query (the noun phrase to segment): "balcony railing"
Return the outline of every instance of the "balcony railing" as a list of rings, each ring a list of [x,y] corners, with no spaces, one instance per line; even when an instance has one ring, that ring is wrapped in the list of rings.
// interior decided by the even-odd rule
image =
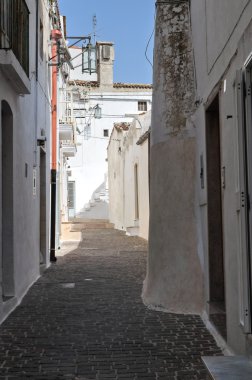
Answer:
[[[75,128],[73,123],[64,123],[60,122],[59,125],[59,138],[61,141],[65,140],[74,141],[75,137]]]
[[[64,155],[64,156],[69,157],[74,157],[76,154],[77,150],[76,145],[73,141],[67,140],[61,140],[60,146],[61,150]]]
[[[28,76],[29,76],[29,11],[27,6],[25,0],[0,0],[0,49],[12,50],[21,65]]]

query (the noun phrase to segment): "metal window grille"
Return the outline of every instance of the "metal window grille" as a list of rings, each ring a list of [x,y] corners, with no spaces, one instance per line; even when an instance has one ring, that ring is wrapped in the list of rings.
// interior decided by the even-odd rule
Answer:
[[[0,49],[12,50],[19,62],[23,68],[27,75],[29,75],[29,11],[27,6],[25,0],[0,0]]]
[[[138,111],[147,111],[147,102],[145,101],[139,101],[138,104]]]

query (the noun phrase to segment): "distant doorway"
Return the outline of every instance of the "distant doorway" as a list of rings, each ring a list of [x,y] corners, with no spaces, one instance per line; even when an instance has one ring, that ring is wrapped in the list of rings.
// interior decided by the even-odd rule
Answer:
[[[46,227],[46,154],[44,150],[41,146],[40,151],[40,265],[42,265],[46,264],[47,246],[47,242],[46,238],[47,234]]]
[[[139,220],[139,200],[138,177],[138,166],[136,163],[134,166],[134,185],[135,203],[135,220]]]
[[[2,292],[3,300],[7,300],[9,297],[13,297],[15,293],[14,284],[14,250],[13,227],[13,148],[13,116],[12,111],[9,105],[6,101],[1,101],[1,137],[2,141],[1,164],[2,173],[1,178],[1,207],[2,211],[1,218],[1,224],[2,228],[1,233],[2,242],[1,246],[2,254]]]
[[[75,216],[75,181],[68,181],[68,217],[69,219],[73,219]]]
[[[225,296],[224,266],[223,247],[222,214],[222,199],[221,176],[220,134],[219,96],[217,95],[206,112],[206,144],[207,166],[207,193],[208,215],[208,234],[209,290],[209,306],[210,318],[223,337],[226,338],[226,319]]]

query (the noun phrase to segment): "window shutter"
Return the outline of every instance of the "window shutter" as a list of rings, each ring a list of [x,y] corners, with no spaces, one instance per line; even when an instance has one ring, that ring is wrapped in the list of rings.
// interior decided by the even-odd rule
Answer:
[[[245,333],[251,333],[251,324],[250,295],[251,291],[250,286],[250,262],[249,257],[251,248],[250,247],[249,226],[248,193],[248,184],[247,151],[246,115],[245,114],[245,90],[244,75],[242,70],[238,70],[236,74],[237,103],[238,129],[239,164],[239,220],[240,234],[239,267],[239,294],[240,316],[240,323]]]

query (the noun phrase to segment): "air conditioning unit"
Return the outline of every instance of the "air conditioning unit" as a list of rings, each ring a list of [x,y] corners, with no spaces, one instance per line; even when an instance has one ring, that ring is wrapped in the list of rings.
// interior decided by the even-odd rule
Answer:
[[[105,60],[109,60],[110,58],[110,46],[108,45],[103,45],[102,48],[102,58]]]

